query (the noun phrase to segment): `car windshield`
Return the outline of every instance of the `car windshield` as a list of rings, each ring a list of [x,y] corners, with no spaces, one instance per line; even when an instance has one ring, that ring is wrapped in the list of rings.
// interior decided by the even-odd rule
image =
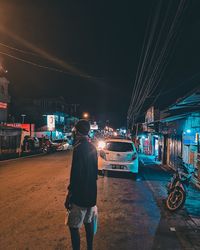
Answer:
[[[107,142],[106,145],[106,149],[110,151],[121,152],[126,152],[133,151],[133,147],[132,143],[124,142]]]

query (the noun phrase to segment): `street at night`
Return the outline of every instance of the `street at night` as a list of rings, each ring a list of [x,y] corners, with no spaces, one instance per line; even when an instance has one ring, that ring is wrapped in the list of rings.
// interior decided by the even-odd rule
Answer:
[[[200,250],[200,45],[200,0],[137,0],[121,1],[21,0],[0,0],[0,223],[0,250],[178,250]]]
[[[94,249],[101,250],[113,250],[117,249],[121,250],[130,249],[140,250],[145,249],[170,249],[199,249],[200,245],[199,236],[200,231],[199,209],[200,197],[196,190],[192,188],[189,192],[185,208],[174,214],[166,210],[163,200],[166,195],[165,185],[170,178],[170,174],[161,168],[142,158],[140,173],[136,178],[123,173],[109,176],[106,173],[104,177],[100,175],[98,179],[98,201],[97,203],[99,212],[98,231],[95,237],[94,245]],[[71,151],[67,152],[60,152],[48,155],[40,155],[28,158],[13,160],[0,163],[0,179],[1,185],[0,198],[0,205],[1,209],[0,218],[1,222],[0,233],[0,249],[4,250],[21,249],[27,250],[44,249],[71,249],[70,235],[68,229],[65,225],[65,215],[64,202],[66,193],[66,189],[69,183],[69,178],[71,163]],[[82,249],[86,249],[85,233],[83,228],[81,234]],[[193,197],[195,191],[197,196]]]

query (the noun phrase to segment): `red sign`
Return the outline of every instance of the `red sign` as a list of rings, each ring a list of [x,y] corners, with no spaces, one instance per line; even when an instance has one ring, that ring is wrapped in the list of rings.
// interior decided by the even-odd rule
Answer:
[[[19,123],[7,123],[3,125],[5,125],[11,127],[17,128],[21,128],[21,124]]]
[[[0,103],[0,109],[7,109],[7,103],[1,102]]]
[[[30,132],[30,124],[21,124],[21,128],[27,131],[28,132]]]
[[[14,123],[6,123],[8,124],[4,124],[7,126],[16,128],[20,128],[26,130],[28,132],[32,131],[33,133],[35,130],[35,125],[33,124],[28,124]]]

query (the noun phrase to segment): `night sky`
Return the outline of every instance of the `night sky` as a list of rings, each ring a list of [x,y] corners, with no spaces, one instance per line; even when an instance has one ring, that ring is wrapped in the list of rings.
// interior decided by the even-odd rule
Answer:
[[[0,51],[9,55],[0,55],[0,60],[8,70],[7,77],[10,81],[10,90],[12,98],[21,97],[49,97],[64,96],[67,102],[80,104],[83,110],[88,111],[98,119],[103,116],[117,126],[126,124],[126,117],[143,43],[149,17],[154,14],[158,1],[154,0],[122,1],[97,1],[39,0],[14,0],[0,0]],[[191,0],[187,6],[181,26],[177,33],[177,38],[172,46],[166,70],[155,93],[163,89],[157,102],[158,106],[163,106],[168,102],[177,98],[179,94],[184,94],[193,87],[199,86],[200,70],[200,1]],[[12,56],[41,65],[58,69],[64,72],[58,72],[34,66],[7,56]],[[24,53],[2,46],[7,45],[36,55]],[[174,0],[172,4],[176,7],[179,1]],[[170,1],[162,1],[164,5]],[[169,15],[173,15],[173,8]]]

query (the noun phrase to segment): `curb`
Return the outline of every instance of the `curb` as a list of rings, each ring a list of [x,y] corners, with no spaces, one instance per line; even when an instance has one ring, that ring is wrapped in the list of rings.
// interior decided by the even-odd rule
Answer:
[[[30,158],[42,155],[46,154],[44,153],[39,153],[37,154],[36,154],[25,156],[14,158],[5,160],[1,160],[0,163],[0,165],[2,161],[2,163],[9,162],[23,159]]]

